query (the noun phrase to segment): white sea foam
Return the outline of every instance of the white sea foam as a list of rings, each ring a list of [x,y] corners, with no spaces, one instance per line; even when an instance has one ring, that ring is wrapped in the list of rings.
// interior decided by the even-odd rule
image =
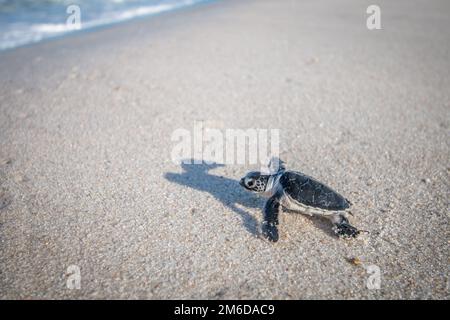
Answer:
[[[75,29],[73,25],[64,23],[43,23],[21,22],[2,25],[2,30],[0,32],[0,50],[2,50],[40,41],[44,39],[49,38],[78,30],[85,30],[90,28],[112,24],[129,20],[138,17],[152,15],[184,7],[209,0],[178,0],[180,1],[159,2],[161,3],[145,6],[141,6],[118,11],[108,11],[98,14],[96,17],[84,20],[84,15],[82,10],[80,28]],[[124,0],[114,0],[115,3],[119,3],[124,2]]]

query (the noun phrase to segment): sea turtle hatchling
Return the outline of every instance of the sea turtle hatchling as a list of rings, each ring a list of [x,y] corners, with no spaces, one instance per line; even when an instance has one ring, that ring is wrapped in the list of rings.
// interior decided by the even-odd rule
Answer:
[[[240,185],[250,191],[265,195],[268,199],[264,207],[264,220],[262,226],[262,234],[269,240],[275,242],[278,240],[278,214],[281,206],[290,211],[295,211],[310,215],[316,215],[326,217],[332,222],[334,231],[339,237],[348,238],[355,237],[361,233],[361,231],[352,226],[347,219],[348,210],[351,205],[350,201],[326,185],[302,173],[293,171],[287,171],[282,161],[277,158],[273,158],[269,164],[270,173],[266,173],[253,171],[248,173],[240,181]]]

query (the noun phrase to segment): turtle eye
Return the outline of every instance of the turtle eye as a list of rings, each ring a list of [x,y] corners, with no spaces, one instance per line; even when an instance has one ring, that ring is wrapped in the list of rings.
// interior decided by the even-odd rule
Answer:
[[[255,180],[251,179],[250,178],[247,182],[247,186],[251,188],[255,186]]]

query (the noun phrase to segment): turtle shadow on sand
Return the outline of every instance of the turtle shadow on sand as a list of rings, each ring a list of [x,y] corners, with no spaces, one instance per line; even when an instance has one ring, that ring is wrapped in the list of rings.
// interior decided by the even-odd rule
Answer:
[[[243,224],[247,231],[254,235],[258,235],[258,222],[252,214],[238,206],[249,208],[263,208],[265,200],[263,198],[245,191],[239,184],[239,181],[218,175],[211,174],[209,171],[216,168],[225,166],[221,164],[194,164],[194,160],[184,161],[181,165],[183,173],[165,173],[164,177],[169,181],[201,191],[210,193],[216,199],[232,210],[241,217]]]

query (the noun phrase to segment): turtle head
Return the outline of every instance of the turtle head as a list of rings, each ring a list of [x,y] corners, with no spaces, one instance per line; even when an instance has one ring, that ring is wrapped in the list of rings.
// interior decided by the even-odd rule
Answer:
[[[241,186],[250,191],[258,193],[263,193],[265,192],[268,185],[268,183],[270,175],[262,174],[261,172],[254,171],[247,173],[239,182]]]

